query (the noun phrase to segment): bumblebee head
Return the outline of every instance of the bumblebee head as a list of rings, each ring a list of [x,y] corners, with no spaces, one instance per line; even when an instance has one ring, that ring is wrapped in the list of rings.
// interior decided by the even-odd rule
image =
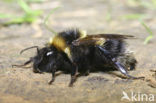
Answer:
[[[56,70],[56,65],[55,65],[57,61],[58,63],[58,58],[57,60],[58,56],[57,58],[58,53],[56,48],[52,46],[48,47],[46,47],[48,46],[44,47],[40,49],[39,50],[35,57],[34,56],[33,63],[33,72],[38,73],[47,72],[51,72],[53,68],[54,69],[55,68]]]

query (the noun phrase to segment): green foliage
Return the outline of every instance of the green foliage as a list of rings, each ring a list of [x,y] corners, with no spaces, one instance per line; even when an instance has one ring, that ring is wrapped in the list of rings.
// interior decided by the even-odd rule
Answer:
[[[46,0],[27,0],[27,2],[32,2],[30,3],[35,2],[42,2]]]
[[[156,0],[152,0],[153,7],[154,5],[156,9]]]
[[[123,19],[130,20],[134,20],[138,19],[141,20],[145,18],[146,16],[143,14],[138,14],[134,13],[136,14],[127,14],[122,16],[121,18]]]
[[[154,35],[151,29],[142,21],[140,21],[142,25],[146,30],[149,34],[148,38],[147,36],[145,40],[144,39],[144,44],[150,43],[149,42],[153,37]]]
[[[58,33],[53,30],[54,29],[49,28],[48,24],[47,23],[49,18],[56,10],[60,8],[61,7],[57,7],[52,10],[51,11],[45,19],[44,22],[45,27],[50,31],[55,34],[56,34]]]
[[[26,2],[30,3],[37,2],[42,2],[46,0],[23,0]],[[2,0],[9,3],[19,1],[17,0]]]
[[[11,18],[9,17],[14,18],[16,17],[8,14],[6,14],[0,13],[0,19],[5,18]]]
[[[128,0],[128,4],[134,6],[140,6],[150,9],[156,9],[156,0]]]
[[[4,14],[0,13],[0,18],[4,18],[11,19],[3,24],[4,25],[16,24],[27,23],[31,23],[37,20],[37,18],[41,15],[42,11],[38,10],[32,10],[24,0],[18,0],[18,3],[21,8],[24,12],[24,15],[20,16],[16,16],[8,14]]]
[[[109,8],[106,14],[106,21],[110,22],[112,19],[112,10],[113,9]]]
[[[2,0],[9,3],[16,1],[18,0]]]
[[[147,14],[141,13],[130,13],[132,14],[127,14],[122,16],[121,19],[131,20],[135,20],[140,21],[141,25],[144,27],[147,32],[148,32],[149,36],[146,37],[144,41],[144,44],[148,44],[151,39],[152,39],[154,35],[151,29],[146,25],[144,21],[145,21],[145,19],[149,16]],[[150,10],[151,9],[155,10],[156,8],[156,0],[128,0],[128,4],[132,6],[139,7],[143,7]]]

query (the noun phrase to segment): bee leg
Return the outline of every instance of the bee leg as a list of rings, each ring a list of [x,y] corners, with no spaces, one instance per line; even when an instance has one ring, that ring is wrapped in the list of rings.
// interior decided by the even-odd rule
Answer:
[[[55,80],[55,71],[52,71],[52,78],[48,83],[50,86]]]
[[[76,75],[78,71],[78,69],[77,65],[74,64],[74,67],[71,71],[71,80],[69,84],[69,87],[72,87],[74,82],[76,81]]]
[[[14,67],[23,67],[31,63],[32,61],[32,57],[31,59],[25,62],[24,64],[20,65],[12,65],[12,69]]]
[[[49,68],[50,68],[52,73],[52,77],[50,81],[48,83],[50,86],[55,80],[55,75],[56,69],[56,65],[51,63]]]
[[[100,46],[97,46],[99,49],[103,54],[109,61],[113,66],[114,64],[114,67],[118,69],[121,73],[130,78],[135,79],[142,79],[145,77],[136,77],[129,75],[126,69],[126,68],[123,67],[120,62],[116,61],[115,62],[115,58],[112,58],[110,55],[111,53],[105,49]]]
[[[129,75],[126,69],[118,62],[114,62],[115,67],[123,74],[129,78],[134,79],[143,79],[145,77],[136,77]]]

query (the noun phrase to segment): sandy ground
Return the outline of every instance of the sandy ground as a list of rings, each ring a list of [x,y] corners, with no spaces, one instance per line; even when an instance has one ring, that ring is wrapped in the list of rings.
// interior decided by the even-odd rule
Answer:
[[[144,13],[148,15],[145,21],[156,35],[156,26],[155,28],[156,19],[154,13],[156,12],[152,9],[140,8],[134,5],[129,5],[121,0],[96,0],[92,1],[88,0],[82,0],[82,2],[74,0],[68,0],[50,1],[51,0],[41,3],[37,3],[31,4],[31,8],[35,9],[39,8],[45,11],[43,16],[41,18],[37,23],[29,24],[13,25],[5,27],[1,26],[0,29],[0,103],[111,103],[124,103],[133,102],[138,103],[141,101],[135,101],[121,100],[124,90],[130,97],[132,92],[136,93],[138,98],[142,94],[147,94],[149,100],[150,94],[156,96],[156,73],[149,71],[152,70],[156,70],[156,62],[155,64],[156,56],[156,45],[156,40],[155,36],[148,45],[144,45],[143,42],[148,35],[146,31],[138,21],[139,20],[128,20],[122,19],[122,16],[129,13]],[[49,11],[58,5],[62,7],[53,14],[49,20],[49,26],[58,32],[59,31],[64,30],[68,28],[76,28],[84,29],[88,31],[88,33],[117,33],[134,35],[138,39],[128,40],[128,42],[130,47],[133,51],[138,61],[137,69],[135,71],[131,71],[130,74],[136,76],[145,76],[145,80],[137,80],[123,79],[121,78],[106,72],[91,73],[89,76],[83,76],[79,77],[73,88],[67,87],[70,80],[70,74],[62,74],[57,77],[53,85],[48,85],[48,82],[51,78],[51,74],[43,73],[45,74],[35,74],[32,72],[32,68],[25,69],[21,68],[12,68],[11,65],[14,64],[19,64],[25,62],[29,57],[34,56],[35,50],[31,50],[26,53],[19,55],[20,50],[30,46],[37,45],[43,47],[44,45],[53,34],[46,29],[43,25],[42,22]],[[10,4],[0,1],[0,11],[18,15],[22,12],[16,3]],[[106,18],[109,9],[111,12],[111,19],[109,22]],[[117,70],[112,73],[116,73],[122,75]],[[151,101],[145,101],[145,97],[143,102],[147,103]],[[0,22],[4,22],[4,20],[0,20]],[[154,99],[156,103],[156,97]]]

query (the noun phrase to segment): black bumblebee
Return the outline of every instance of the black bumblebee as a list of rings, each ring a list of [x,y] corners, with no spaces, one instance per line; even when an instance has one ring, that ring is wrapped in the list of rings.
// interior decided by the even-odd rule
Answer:
[[[25,66],[32,62],[33,64],[33,71],[36,73],[48,72],[52,73],[52,78],[50,82],[48,83],[51,84],[55,79],[55,72],[59,70],[66,72],[71,73],[71,80],[68,86],[72,86],[76,79],[77,72],[84,73],[82,74],[88,75],[90,71],[96,71],[98,70],[107,71],[107,67],[111,70],[116,69],[118,70],[127,77],[130,78],[135,79],[142,78],[144,77],[134,77],[128,74],[128,70],[134,70],[136,66],[137,62],[132,53],[126,51],[126,44],[124,40],[129,38],[133,38],[133,36],[127,35],[109,34],[105,34],[87,35],[85,31],[81,31],[77,29],[71,29],[73,30],[69,30],[61,32],[56,35],[47,43],[45,47],[41,48],[40,50],[38,46],[36,46],[30,47],[23,50],[20,52],[22,53],[26,50],[33,48],[37,48],[37,51],[36,56],[32,57],[26,62],[22,65],[13,65],[16,66],[20,66],[18,67]]]

